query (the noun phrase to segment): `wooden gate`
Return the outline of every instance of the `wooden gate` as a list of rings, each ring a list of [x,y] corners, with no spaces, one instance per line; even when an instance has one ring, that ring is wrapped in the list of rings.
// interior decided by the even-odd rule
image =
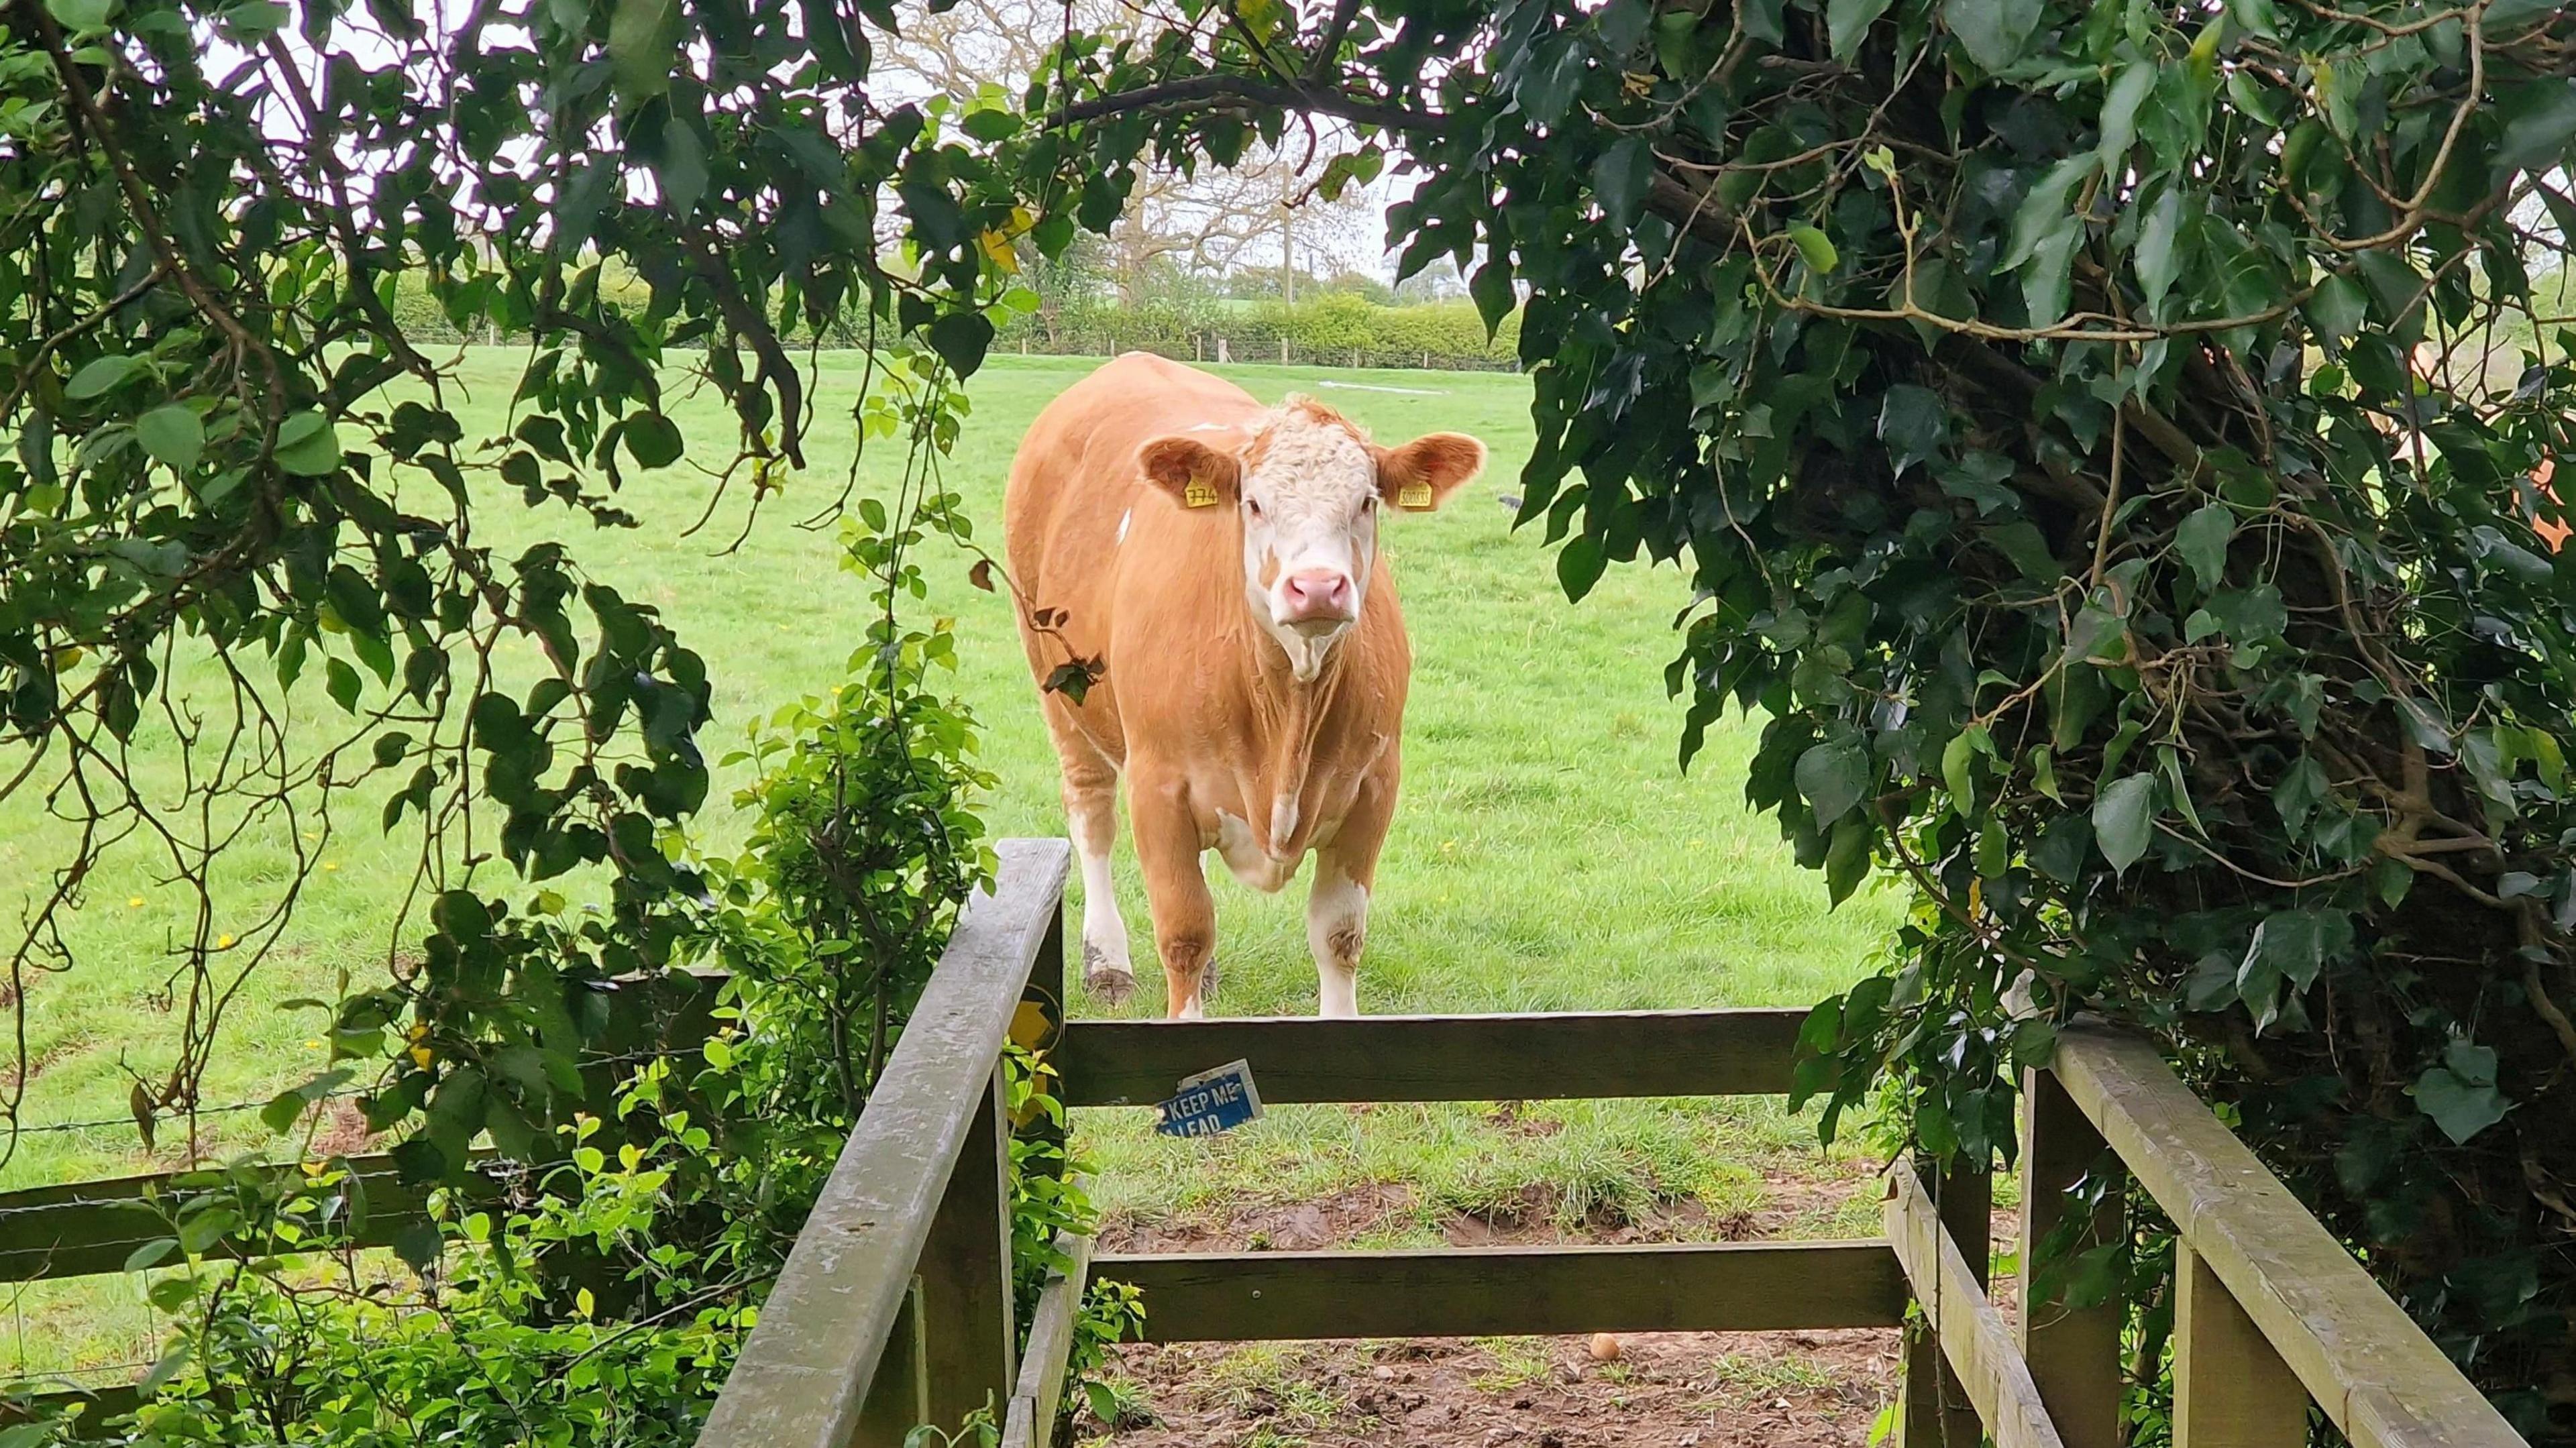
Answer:
[[[1048,1052],[1069,1107],[1131,1108],[1165,1098],[1186,1075],[1246,1059],[1266,1104],[1785,1094],[1802,1010],[1758,1010],[1142,1022],[1062,1019],[1064,842],[1006,841],[996,890],[971,902],[701,1436],[701,1448],[894,1448],[917,1423],[954,1426],[977,1407],[993,1407],[1007,1448],[1043,1448],[1053,1438],[1072,1323],[1089,1274],[1140,1288],[1148,1341],[1773,1330],[1911,1326],[1900,1420],[1905,1442],[2028,1448],[2115,1448],[2123,1304],[2079,1309],[2032,1298],[2031,1252],[2023,1252],[2021,1325],[2008,1329],[1987,1295],[1989,1181],[1971,1175],[1928,1184],[1903,1168],[1890,1174],[1885,1237],[1859,1241],[1096,1256],[1067,1241],[1075,1269],[1049,1282],[1022,1350],[1013,1317],[1001,1051],[1012,1036]],[[2174,1440],[2178,1448],[2304,1448],[2309,1404],[2360,1448],[2509,1448],[2522,1442],[2431,1342],[2139,1038],[2077,1026],[2063,1031],[2055,1061],[2026,1081],[2022,1243],[2054,1231],[2070,1184],[2110,1159],[2123,1163],[2180,1229]],[[2123,1228],[2108,1216],[2083,1226],[2097,1241]]]

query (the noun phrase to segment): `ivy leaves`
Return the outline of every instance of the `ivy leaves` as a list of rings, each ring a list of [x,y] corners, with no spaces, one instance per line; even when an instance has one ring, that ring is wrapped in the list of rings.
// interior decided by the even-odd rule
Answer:
[[[1807,799],[1819,823],[1831,824],[1846,815],[1867,792],[1871,773],[1866,748],[1853,739],[1814,745],[1799,756],[1794,773],[1799,793]]]
[[[2504,1118],[2511,1105],[2496,1086],[2499,1057],[2495,1050],[2456,1039],[2445,1050],[2440,1064],[2427,1069],[2416,1081],[2412,1091],[2417,1104],[2452,1142],[2463,1144]]]

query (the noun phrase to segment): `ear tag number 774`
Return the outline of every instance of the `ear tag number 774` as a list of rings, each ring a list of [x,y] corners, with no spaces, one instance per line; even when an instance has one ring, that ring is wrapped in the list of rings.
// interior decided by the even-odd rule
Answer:
[[[1202,508],[1215,506],[1219,499],[1214,488],[1205,480],[1195,477],[1185,486],[1184,501],[1189,508]]]

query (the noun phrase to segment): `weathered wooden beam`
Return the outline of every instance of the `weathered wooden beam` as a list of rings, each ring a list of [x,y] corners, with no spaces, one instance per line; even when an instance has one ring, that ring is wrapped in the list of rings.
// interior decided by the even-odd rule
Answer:
[[[2176,1243],[2172,1442],[2175,1448],[2304,1448],[2308,1441],[2309,1396],[2277,1352],[2187,1242]]]
[[[1930,1441],[1945,1441],[1957,1448],[1972,1448],[1989,1435],[1997,1448],[2065,1448],[2007,1328],[1987,1294],[1984,1285],[1915,1175],[1901,1165],[1890,1176],[1894,1188],[1883,1210],[1888,1240],[1932,1326],[1935,1339],[1971,1412],[1962,1425],[1957,1415],[1929,1419],[1930,1426],[1909,1425],[1912,1432],[1944,1432],[1947,1440],[1907,1439],[1908,1448]]]
[[[2068,1193],[2110,1157],[2105,1143],[2050,1071],[2026,1071],[2022,1107],[2022,1185],[2019,1266],[2020,1338],[2023,1357],[2067,1448],[2122,1448],[2120,1414],[2125,1384],[2120,1356],[2126,1307],[2117,1297],[2084,1307],[2070,1307],[2059,1293],[2042,1292],[2042,1248],[2064,1225],[2071,1205]],[[2069,1251],[2079,1253],[2117,1241],[2123,1229],[2124,1194],[2115,1184],[2081,1226],[2073,1229]]]
[[[2053,1069],[2073,1100],[2177,1226],[2181,1235],[2332,1421],[2359,1448],[2528,1448],[2498,1412],[2325,1229],[2166,1065],[2152,1042],[2132,1033],[2076,1024],[2061,1031]]]
[[[1037,955],[1059,910],[1070,847],[1062,840],[1013,840],[1000,843],[1000,871],[994,891],[971,900],[817,1202],[698,1440],[702,1448],[844,1448],[855,1441],[865,1400],[975,1118],[989,1103],[989,1081]]]
[[[1569,1099],[1785,1094],[1803,1010],[1739,1010],[1363,1017],[1355,1019],[1261,1018],[1190,1021],[1074,1021],[1066,1027],[1058,1058],[1070,1106],[1148,1105],[1168,1097],[1183,1078],[1238,1059],[1247,1060],[1264,1104]]]
[[[1569,1334],[1602,1331],[1741,1331],[1894,1326],[1903,1320],[1905,1290],[1901,1272],[1884,1242],[1823,1242],[1493,1248],[1489,1249],[1104,1255],[1093,1260],[1094,1278],[1135,1284],[1143,1296],[1145,1340],[1159,1342]]]
[[[1033,1312],[1031,1328],[1002,1436],[1002,1448],[1049,1448],[1054,1442],[1076,1322],[1088,1287],[1094,1241],[1089,1237],[1060,1236],[1056,1247],[1070,1259],[1066,1268],[1048,1276]]]

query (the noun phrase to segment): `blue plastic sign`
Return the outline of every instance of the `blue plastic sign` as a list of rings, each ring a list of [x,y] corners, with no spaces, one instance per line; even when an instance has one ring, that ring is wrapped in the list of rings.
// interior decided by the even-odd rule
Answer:
[[[1247,1061],[1239,1060],[1183,1080],[1174,1096],[1158,1104],[1159,1118],[1155,1130],[1160,1134],[1185,1137],[1212,1136],[1257,1119],[1263,1112]]]

